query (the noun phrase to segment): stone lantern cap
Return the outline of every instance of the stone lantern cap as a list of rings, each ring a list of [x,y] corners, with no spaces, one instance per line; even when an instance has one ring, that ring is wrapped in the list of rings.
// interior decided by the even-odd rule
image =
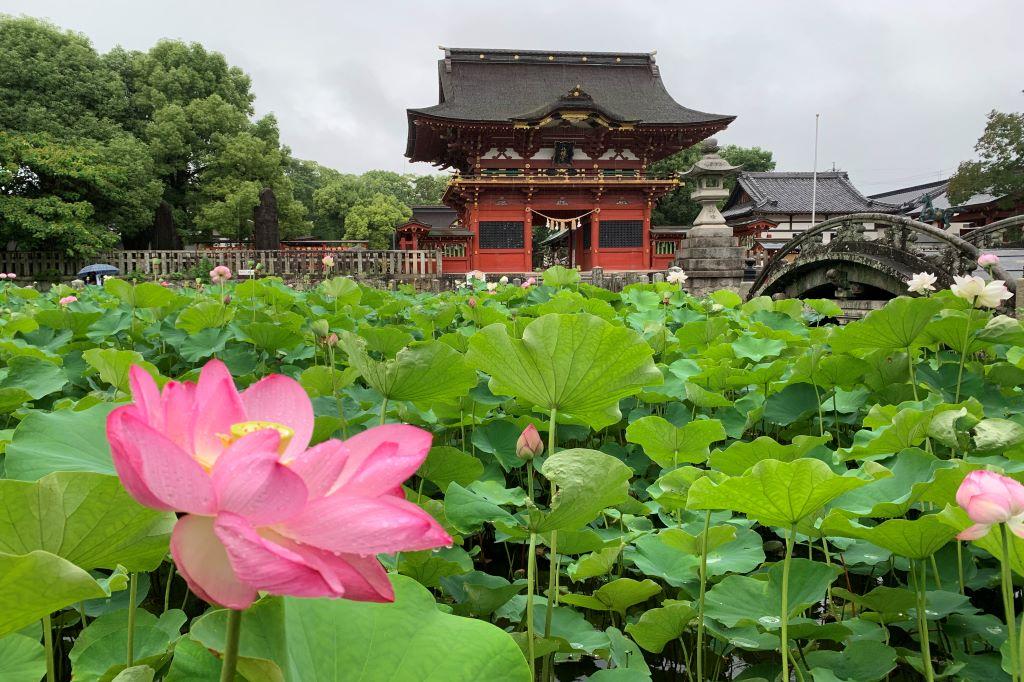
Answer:
[[[717,141],[712,138],[702,142],[702,157],[688,170],[679,174],[680,178],[696,178],[716,175],[721,176],[732,175],[742,167],[742,165],[732,165],[718,154],[719,148]]]

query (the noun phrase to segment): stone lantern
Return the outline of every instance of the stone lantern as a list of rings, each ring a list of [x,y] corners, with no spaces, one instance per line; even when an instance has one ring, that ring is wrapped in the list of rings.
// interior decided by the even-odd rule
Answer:
[[[725,180],[738,174],[739,166],[733,166],[718,154],[719,147],[713,138],[703,142],[701,159],[679,177],[695,180],[697,186],[690,196],[703,207],[681,242],[680,255],[675,261],[689,276],[687,289],[695,295],[701,296],[719,289],[730,289],[737,292],[741,290],[744,271],[744,247],[740,246],[717,206],[718,202],[727,198],[731,191],[725,187]]]
[[[726,221],[717,207],[718,202],[728,198],[731,191],[724,186],[726,178],[737,176],[741,165],[733,166],[718,154],[719,147],[716,140],[712,138],[705,141],[702,145],[703,157],[688,170],[680,174],[679,178],[690,179],[696,182],[697,187],[691,194],[691,198],[701,205],[701,210],[688,234],[694,236],[732,236],[732,229],[726,226]]]

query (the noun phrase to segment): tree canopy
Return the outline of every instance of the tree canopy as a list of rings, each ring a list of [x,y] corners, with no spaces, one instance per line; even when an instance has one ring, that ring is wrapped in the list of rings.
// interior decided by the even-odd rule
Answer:
[[[690,194],[695,190],[691,181],[684,181],[678,188],[661,199],[652,212],[652,221],[654,225],[690,225],[700,211],[700,205],[691,199]],[[735,145],[727,145],[720,150],[719,154],[733,165],[742,164],[742,170],[755,172],[774,170],[775,166],[772,152],[758,147],[743,147]],[[651,172],[665,175],[685,171],[701,158],[701,142],[651,165]],[[730,190],[736,181],[730,179],[726,185]]]
[[[1001,197],[1000,204],[1007,207],[1018,205],[1024,201],[1024,113],[1006,113],[993,111],[988,114],[986,127],[974,148],[981,159],[961,163],[949,184],[949,193],[952,203],[957,204],[965,201],[975,194],[984,193]]]
[[[254,117],[252,79],[222,55],[197,44],[164,39],[145,52],[117,48],[100,55],[85,36],[36,19],[0,16],[0,48],[6,66],[0,76],[0,242],[16,242],[18,249],[47,248],[87,254],[119,244],[143,249],[153,243],[155,218],[162,203],[171,214],[176,231],[188,241],[204,241],[215,235],[246,241],[252,235],[253,215],[263,188],[273,189],[282,238],[310,234],[326,238],[367,232],[375,243],[390,242],[385,222],[407,215],[412,204],[438,202],[448,177],[373,171],[357,176],[344,174],[311,161],[297,160],[281,142],[275,116]],[[345,226],[345,216],[355,206],[361,206],[356,228]]]

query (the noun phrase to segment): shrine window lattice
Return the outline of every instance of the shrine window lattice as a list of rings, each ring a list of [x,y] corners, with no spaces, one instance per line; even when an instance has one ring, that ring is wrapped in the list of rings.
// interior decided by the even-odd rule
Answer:
[[[524,249],[524,234],[523,221],[479,221],[479,249]]]
[[[676,241],[656,241],[654,250],[656,255],[673,255],[676,251]]]
[[[599,227],[599,245],[600,249],[609,248],[630,248],[643,247],[643,220],[601,220]]]
[[[453,258],[466,258],[466,246],[461,243],[445,243],[442,248],[442,253],[444,257]]]

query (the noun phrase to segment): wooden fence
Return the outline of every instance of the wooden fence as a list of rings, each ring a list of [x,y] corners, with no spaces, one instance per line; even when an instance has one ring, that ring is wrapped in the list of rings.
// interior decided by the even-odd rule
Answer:
[[[225,265],[237,273],[261,263],[260,274],[281,276],[285,278],[324,273],[323,256],[330,255],[335,260],[330,272],[343,275],[374,277],[418,277],[442,275],[441,251],[409,250],[324,250],[320,251],[298,250],[215,250],[198,251],[186,250],[160,251],[152,250],[107,252],[87,261],[58,252],[30,252],[0,251],[0,272],[17,274],[21,280],[46,280],[73,279],[86,264],[99,263],[114,265],[123,276],[136,271],[155,276],[166,276],[187,271],[205,260],[210,266]]]

